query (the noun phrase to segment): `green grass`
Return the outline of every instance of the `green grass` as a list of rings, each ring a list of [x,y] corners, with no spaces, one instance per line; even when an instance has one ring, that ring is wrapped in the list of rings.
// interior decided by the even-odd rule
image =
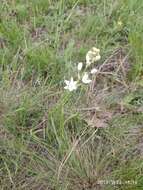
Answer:
[[[143,95],[142,91],[143,81],[143,0],[54,0],[2,0],[0,3],[0,189],[5,190],[73,190],[77,190],[81,189],[86,190],[109,190],[113,189],[126,190],[142,190],[143,186],[143,163],[142,159],[143,153]],[[109,65],[104,69],[111,74],[97,77],[94,88],[84,87],[79,89],[75,92],[69,93],[63,89],[64,79],[68,79],[72,74],[75,75],[75,63],[85,60],[85,56],[88,50],[94,46],[100,48],[101,54],[101,59],[96,66],[98,67],[105,63]],[[121,184],[116,185],[119,179]],[[122,68],[117,66],[122,63]],[[101,109],[96,111],[95,107]]]

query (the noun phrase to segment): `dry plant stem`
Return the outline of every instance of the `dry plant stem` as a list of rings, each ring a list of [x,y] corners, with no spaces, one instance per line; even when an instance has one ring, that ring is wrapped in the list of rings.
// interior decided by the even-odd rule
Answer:
[[[99,67],[97,75],[94,77],[92,84],[90,88],[90,91],[93,92],[96,81],[98,74],[112,75],[116,77],[115,78],[118,76],[114,74],[111,72],[102,72],[102,69],[106,66],[111,65],[111,63],[107,64],[114,55],[116,55],[117,51],[117,50],[106,60],[105,61],[100,67]],[[121,84],[126,87],[127,90],[129,88],[124,79],[125,75],[125,70],[123,64],[127,59],[129,55],[128,53],[121,62],[120,60],[120,64],[116,72],[117,75],[118,72],[118,71],[120,68],[120,66],[123,72],[124,78],[123,76],[122,81],[118,80],[120,79],[114,79]]]
[[[95,110],[99,111],[100,108],[96,107],[88,107],[86,108],[80,108],[75,110],[78,111],[90,111]]]
[[[98,127],[93,133],[81,146],[81,148],[86,144],[90,141],[89,140],[93,139],[91,138],[94,137],[94,136],[98,130]]]
[[[106,59],[100,67],[99,66],[98,72],[96,75],[93,80],[92,84],[91,84],[89,92],[90,92],[90,93],[94,91],[94,87],[96,82],[96,79],[98,75],[99,72],[100,74],[101,70],[105,67],[104,66],[110,65],[111,64],[107,64],[112,57],[116,54],[117,50],[115,50],[115,53],[114,51],[112,55],[107,58],[109,59]],[[91,94],[88,94],[88,98],[89,100],[89,95]]]

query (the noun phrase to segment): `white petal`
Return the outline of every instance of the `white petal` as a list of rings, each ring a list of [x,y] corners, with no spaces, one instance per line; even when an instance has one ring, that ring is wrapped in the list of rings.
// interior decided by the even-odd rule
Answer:
[[[83,63],[81,62],[79,63],[78,64],[78,71],[81,71],[83,66]]]
[[[95,52],[99,53],[100,51],[101,50],[95,47],[94,47],[91,49]]]
[[[102,56],[98,55],[96,56],[94,61],[97,61],[101,59],[101,57]]]
[[[87,72],[86,74],[85,72],[82,78],[82,82],[86,84],[88,84],[92,81],[89,79]]]
[[[75,86],[72,87],[73,90],[76,90],[77,88],[76,84]]]
[[[64,81],[66,85],[69,85],[70,81],[66,80]]]
[[[70,82],[71,83],[75,82],[74,81],[72,76]]]
[[[74,90],[71,86],[69,89],[69,91],[73,91]]]
[[[90,50],[86,53],[89,55],[91,55],[93,51],[91,50]]]
[[[69,89],[69,87],[67,86],[65,86],[64,89]]]
[[[82,81],[84,84],[88,84],[92,82],[91,81],[90,79],[86,80],[82,80]]]
[[[94,67],[91,71],[91,74],[94,74],[98,72],[99,71],[95,68]]]

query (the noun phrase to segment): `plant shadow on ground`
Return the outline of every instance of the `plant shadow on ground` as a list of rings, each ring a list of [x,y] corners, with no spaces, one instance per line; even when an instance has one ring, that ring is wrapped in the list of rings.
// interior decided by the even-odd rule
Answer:
[[[143,164],[142,160],[143,154],[143,92],[142,88],[143,84],[143,47],[142,42],[143,26],[142,22],[143,0],[108,0],[104,1],[94,0],[72,0],[46,1],[48,0],[14,1],[5,0],[0,2],[0,189],[7,190],[11,189],[24,190],[71,190],[75,189],[90,190],[109,190],[113,189],[136,190],[141,190],[143,186]],[[77,92],[69,93],[63,90],[63,80],[75,73],[75,63],[85,60],[85,53],[93,46],[97,46],[101,49],[102,57],[98,64],[94,65],[100,72],[94,77],[90,87],[80,88]]]

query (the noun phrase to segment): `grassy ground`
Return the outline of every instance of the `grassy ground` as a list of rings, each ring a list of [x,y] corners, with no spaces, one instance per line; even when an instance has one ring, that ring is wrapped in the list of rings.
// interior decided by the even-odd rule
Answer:
[[[114,189],[125,190],[143,190],[143,88],[143,0],[137,0],[21,0],[1,0],[0,3],[0,189],[5,190],[96,190],[110,190]],[[85,86],[75,92],[69,93],[63,88],[65,78],[69,78],[74,73],[75,63],[85,60],[86,53],[93,45],[101,49],[101,59],[96,66],[98,68],[103,65],[104,75],[97,75],[94,79],[90,87]]]

